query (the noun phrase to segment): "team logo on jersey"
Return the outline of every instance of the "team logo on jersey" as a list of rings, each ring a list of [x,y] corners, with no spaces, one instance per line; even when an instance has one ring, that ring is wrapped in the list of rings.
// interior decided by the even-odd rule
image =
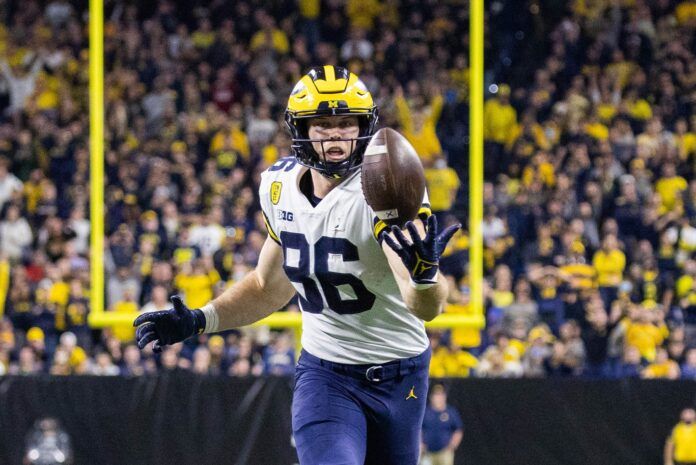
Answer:
[[[294,216],[292,212],[283,210],[278,210],[277,213],[277,218],[278,220],[289,221],[289,222],[294,221]]]
[[[336,100],[331,100],[329,101],[328,102],[328,107],[331,108],[338,108],[338,101]]]
[[[274,181],[271,185],[270,192],[271,200],[272,204],[277,205],[279,202],[281,194],[282,187],[282,183],[278,181]]]
[[[415,386],[412,386],[411,390],[409,392],[407,398],[406,396],[406,400],[408,400],[412,398],[414,399],[418,399],[418,398],[415,394],[414,390]]]

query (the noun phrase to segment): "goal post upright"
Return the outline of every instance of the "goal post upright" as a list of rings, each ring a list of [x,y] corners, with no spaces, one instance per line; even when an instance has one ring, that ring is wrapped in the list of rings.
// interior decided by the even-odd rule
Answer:
[[[104,314],[104,187],[104,85],[103,0],[89,0],[89,79],[90,161],[90,301],[90,312],[89,319],[91,325],[97,322]]]
[[[469,224],[470,240],[469,257],[470,301],[473,314],[482,316],[484,312],[483,285],[483,239],[482,232],[483,210],[483,136],[484,66],[484,0],[470,0],[470,58],[469,89],[470,105],[469,142]]]

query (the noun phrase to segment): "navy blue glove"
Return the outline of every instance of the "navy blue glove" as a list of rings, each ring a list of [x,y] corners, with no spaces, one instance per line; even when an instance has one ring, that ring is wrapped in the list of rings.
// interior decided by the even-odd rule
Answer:
[[[180,296],[175,295],[170,298],[174,308],[166,310],[145,313],[138,316],[132,324],[138,327],[136,331],[137,346],[141,349],[154,340],[153,351],[157,353],[162,352],[162,346],[176,343],[184,340],[193,335],[201,333],[205,328],[205,317],[201,310],[197,309],[192,311],[187,308]]]
[[[435,282],[438,269],[440,256],[444,250],[448,242],[462,224],[452,225],[439,234],[436,216],[432,215],[427,218],[427,229],[425,238],[421,238],[415,225],[411,220],[405,225],[411,235],[412,243],[408,240],[398,226],[392,226],[391,231],[396,239],[395,241],[384,231],[380,237],[399,255],[410,274],[412,281],[417,284],[429,284]]]

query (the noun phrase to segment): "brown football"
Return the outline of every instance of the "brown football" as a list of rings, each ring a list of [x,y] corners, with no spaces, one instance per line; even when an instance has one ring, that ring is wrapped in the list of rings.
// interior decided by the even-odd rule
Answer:
[[[363,193],[368,204],[375,212],[377,217],[389,225],[397,225],[402,228],[406,222],[416,217],[423,202],[426,182],[423,167],[415,150],[406,138],[391,128],[382,128],[376,132],[367,147],[364,156],[361,176]]]

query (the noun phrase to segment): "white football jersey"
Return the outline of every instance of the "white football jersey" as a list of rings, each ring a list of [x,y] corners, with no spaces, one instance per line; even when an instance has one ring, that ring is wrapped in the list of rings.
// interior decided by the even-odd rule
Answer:
[[[284,270],[298,293],[303,316],[302,346],[310,353],[328,361],[351,364],[373,364],[415,356],[426,350],[429,344],[423,322],[407,309],[385,255],[375,236],[375,226],[378,222],[374,212],[367,204],[362,193],[360,170],[354,172],[314,207],[300,189],[300,178],[309,169],[297,163],[294,158],[284,158],[262,174],[260,189],[260,201],[271,237],[282,246],[284,255]]]

